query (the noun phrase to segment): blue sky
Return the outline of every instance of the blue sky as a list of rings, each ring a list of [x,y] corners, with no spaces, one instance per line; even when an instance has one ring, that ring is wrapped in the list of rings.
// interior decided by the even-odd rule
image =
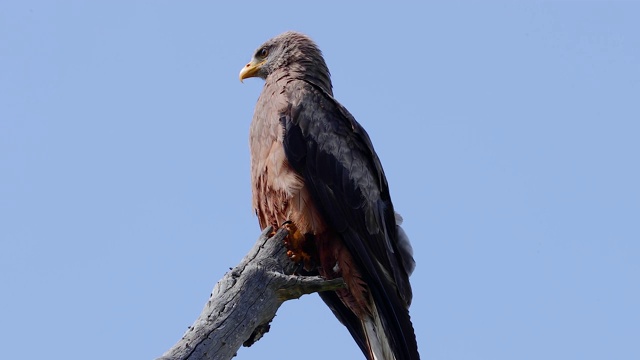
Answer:
[[[640,359],[640,165],[640,27],[638,2],[449,2],[390,5],[338,2],[308,3],[238,2],[223,5],[212,2],[128,1],[90,2],[13,1],[0,3],[0,337],[5,358],[149,359],[160,355],[176,341],[199,314],[216,281],[250,249],[260,232],[250,202],[248,128],[262,82],[254,78],[240,84],[237,74],[260,43],[290,28],[307,33],[319,43],[332,73],[335,95],[367,129],[385,168],[396,208],[403,214],[418,265],[412,279],[415,295],[411,311],[423,359]],[[253,347],[240,349],[237,359],[290,359],[362,358],[356,345],[315,294],[283,304],[268,334]]]

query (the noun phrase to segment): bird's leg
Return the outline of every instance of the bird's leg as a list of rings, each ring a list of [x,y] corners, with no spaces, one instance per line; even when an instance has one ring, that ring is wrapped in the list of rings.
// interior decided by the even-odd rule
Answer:
[[[287,255],[293,262],[300,263],[300,256],[297,252],[298,245],[303,237],[291,220],[287,220],[281,225],[288,231],[288,235],[284,239],[284,244],[287,249]]]
[[[307,236],[301,233],[292,221],[285,221],[282,225],[289,233],[284,240],[284,244],[287,250],[287,256],[297,264],[300,264],[304,270],[308,271],[312,270],[313,266],[312,258],[306,248],[308,247],[306,243],[308,242]]]
[[[271,227],[271,231],[268,236],[268,238],[270,238],[276,235],[278,228],[276,225],[272,225]]]
[[[282,225],[279,225],[277,221],[274,221],[270,223],[271,229],[271,231],[268,236],[270,238],[276,235],[281,226]],[[256,214],[258,214],[257,211]]]

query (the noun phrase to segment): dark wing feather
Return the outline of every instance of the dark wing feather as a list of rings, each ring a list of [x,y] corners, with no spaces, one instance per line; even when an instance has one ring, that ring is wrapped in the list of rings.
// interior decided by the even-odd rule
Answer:
[[[370,291],[398,359],[418,359],[417,346],[407,308],[411,300],[411,290],[408,278],[408,270],[403,267],[410,255],[404,248],[398,245],[395,216],[384,172],[367,134],[346,109],[320,88],[306,82],[298,80],[289,84],[287,92],[291,106],[280,118],[285,131],[283,143],[287,160],[302,175],[316,205],[328,224],[339,233],[355,260]],[[336,299],[329,298],[333,312],[349,329],[352,334],[359,334],[360,340],[356,339],[362,348],[362,329],[353,330],[355,320],[348,318],[343,314],[346,309],[335,309],[343,305],[334,303]]]

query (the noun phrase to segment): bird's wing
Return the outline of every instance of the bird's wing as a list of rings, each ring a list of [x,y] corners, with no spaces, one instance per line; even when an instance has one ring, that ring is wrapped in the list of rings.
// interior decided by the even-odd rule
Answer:
[[[396,353],[403,359],[413,359],[413,353],[417,354],[417,346],[407,309],[412,297],[408,276],[411,269],[406,268],[412,261],[411,254],[399,243],[395,215],[383,169],[366,132],[346,109],[320,88],[307,82],[298,80],[288,86],[290,107],[279,116],[284,129],[283,145],[288,162],[303,178],[317,207],[328,225],[342,237],[370,290],[373,300]],[[347,326],[354,337],[360,336],[358,343],[362,347],[362,330],[356,330],[362,325],[353,323],[356,319],[345,315],[347,309],[339,309],[342,305],[329,296],[323,296],[338,318]]]

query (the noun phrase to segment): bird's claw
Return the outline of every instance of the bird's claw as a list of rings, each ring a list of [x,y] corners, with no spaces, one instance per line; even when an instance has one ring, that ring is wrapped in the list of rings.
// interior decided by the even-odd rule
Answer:
[[[304,250],[305,244],[307,240],[305,235],[301,233],[292,221],[289,220],[282,223],[282,227],[288,231],[288,235],[283,240],[287,252],[286,253],[289,258],[301,268],[307,270],[311,270],[312,264],[312,259],[309,253]],[[300,271],[296,271],[297,274]]]

